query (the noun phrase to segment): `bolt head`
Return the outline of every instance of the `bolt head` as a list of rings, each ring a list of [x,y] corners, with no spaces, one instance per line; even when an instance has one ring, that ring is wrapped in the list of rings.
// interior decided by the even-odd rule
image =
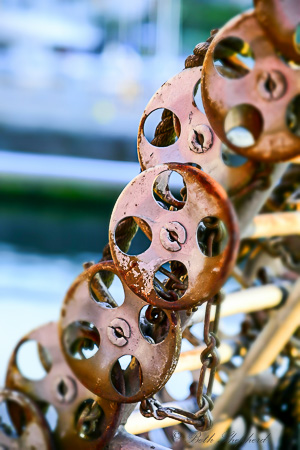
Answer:
[[[181,250],[181,246],[185,243],[186,239],[186,231],[183,225],[178,222],[169,222],[162,227],[160,231],[160,241],[163,247],[167,250],[174,252]],[[174,240],[174,234],[177,237]]]
[[[272,101],[277,100],[283,96],[286,90],[286,81],[284,75],[280,71],[276,70],[271,70],[269,71],[265,71],[261,72],[258,76],[257,83],[257,89],[259,94],[261,98],[268,101]]]
[[[57,376],[54,381],[53,385],[54,395],[57,401],[64,404],[71,403],[76,398],[77,392],[77,387],[76,383],[74,379],[68,376]]]
[[[126,320],[120,318],[116,318],[111,321],[111,322],[107,329],[107,335],[111,343],[114,345],[121,347],[126,345],[131,335],[131,330],[129,325]]]
[[[207,151],[212,147],[213,143],[213,134],[209,126],[204,124],[199,124],[201,125],[194,126],[190,131],[188,138],[188,142],[190,150],[196,153],[203,153]]]

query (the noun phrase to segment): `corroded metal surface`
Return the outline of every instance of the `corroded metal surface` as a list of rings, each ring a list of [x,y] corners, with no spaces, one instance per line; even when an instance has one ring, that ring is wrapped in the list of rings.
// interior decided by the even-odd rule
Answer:
[[[207,52],[203,65],[202,92],[203,102],[205,110],[212,127],[221,140],[238,153],[252,159],[268,162],[284,161],[300,154],[300,138],[298,132],[292,133],[287,124],[288,120],[287,113],[288,106],[300,92],[300,70],[291,67],[280,59],[273,44],[264,30],[259,23],[254,12],[250,11],[231,20],[215,37]],[[224,39],[232,36],[240,39],[249,44],[254,54],[255,62],[254,67],[242,77],[232,78],[220,74],[214,64],[214,52],[218,43]],[[233,127],[246,127],[251,133],[255,141],[254,145],[243,147],[230,142],[226,134],[225,127],[229,112],[233,107],[237,107],[232,115]],[[242,62],[239,67],[245,68]],[[233,54],[231,61],[235,61]]]
[[[101,271],[110,271],[118,275],[117,270],[112,262],[106,262],[93,265],[79,276],[66,295],[61,314],[60,327],[61,340],[65,356],[71,368],[81,382],[96,394],[108,399],[120,402],[131,403],[139,401],[156,393],[167,381],[175,369],[179,355],[181,340],[181,332],[177,314],[173,312],[161,312],[164,319],[161,323],[157,313],[153,322],[157,329],[164,333],[157,343],[143,334],[141,329],[140,312],[144,306],[151,308],[138,297],[123,283],[125,295],[124,303],[120,307],[112,308],[106,303],[101,303],[91,294],[91,285],[93,277]],[[72,335],[68,336],[68,327],[79,320],[92,324],[97,330],[100,336],[100,343],[98,351],[91,358],[83,360],[74,359],[70,351],[73,339]],[[118,359],[125,355],[130,355],[136,358],[131,364],[127,373],[122,371]]]
[[[258,19],[269,35],[277,48],[283,55],[300,64],[300,42],[297,43],[296,38],[296,29],[300,22],[300,4],[299,0],[254,0],[257,16]]]
[[[217,293],[230,273],[234,263],[238,246],[238,230],[234,212],[223,188],[210,177],[198,169],[193,167],[175,163],[158,166],[143,172],[138,176],[124,189],[117,202],[112,214],[109,230],[109,235],[111,250],[114,260],[128,286],[138,295],[146,301],[161,308],[177,310],[190,308],[205,301]],[[135,256],[131,256],[122,252],[115,242],[114,232],[119,222],[124,218],[130,216],[137,217],[144,220],[152,231],[152,241],[150,247],[142,254]],[[170,261],[178,261],[186,266],[188,274],[188,286],[186,291],[181,297],[174,301],[166,300],[157,295],[154,286],[154,276],[159,267]],[[173,170],[183,177],[187,191],[187,199],[185,203],[177,201],[178,206],[183,206],[182,209],[170,211],[162,208],[153,197],[152,188],[158,176]],[[197,232],[199,224],[204,217],[216,217],[223,222],[227,231],[228,241],[224,249],[219,255],[208,257],[201,252],[197,240]],[[184,237],[175,252],[161,242],[161,229],[168,228],[169,222],[179,223],[184,230]],[[167,186],[168,179],[164,179],[165,186],[160,186],[162,191],[166,192],[165,199],[169,194]],[[173,235],[171,243],[177,238]]]
[[[143,170],[160,164],[173,162],[197,164],[223,186],[227,191],[235,192],[250,182],[255,170],[255,164],[251,161],[246,162],[242,167],[229,167],[223,162],[221,149],[222,143],[211,127],[205,114],[198,109],[194,99],[194,93],[197,83],[201,81],[202,67],[196,67],[182,71],[167,82],[156,92],[146,107],[139,126],[138,139],[138,154],[140,163]],[[157,147],[148,142],[144,134],[144,124],[151,112],[159,108],[165,108],[175,113],[180,122],[180,135],[177,141],[168,147]],[[199,145],[199,138],[202,134],[204,143]],[[198,90],[202,89],[199,84]]]
[[[97,397],[85,388],[76,378],[67,364],[61,351],[59,343],[57,323],[52,322],[33,331],[23,338],[17,345],[13,353],[8,367],[6,383],[7,387],[21,391],[40,404],[53,405],[58,415],[56,427],[54,433],[56,448],[91,449],[103,448],[114,434],[120,422],[120,405],[114,402],[110,402],[102,398]],[[41,346],[41,361],[48,372],[43,379],[37,381],[25,378],[20,371],[17,364],[17,353],[22,344],[30,340],[36,340]],[[88,420],[80,419],[80,413],[87,401],[96,402],[100,407],[101,414],[96,426],[99,432],[96,437],[91,432],[91,437],[84,438],[79,435],[87,424]],[[50,361],[44,360],[49,351]]]
[[[31,399],[22,393],[8,389],[0,390],[0,405],[5,402],[8,408],[18,407],[18,411],[22,411],[21,415],[24,421],[24,428],[22,430],[21,417],[19,417],[20,430],[17,429],[19,436],[14,436],[4,432],[2,428],[2,421],[0,416],[0,448],[12,450],[55,450],[51,438],[50,431],[44,418],[41,412]]]

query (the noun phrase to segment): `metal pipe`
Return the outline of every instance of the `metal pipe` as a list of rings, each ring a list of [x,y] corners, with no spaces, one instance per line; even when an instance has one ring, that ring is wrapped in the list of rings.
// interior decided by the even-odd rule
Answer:
[[[266,201],[269,197],[274,187],[278,181],[282,176],[288,166],[288,163],[280,163],[275,166],[273,171],[270,177],[270,188],[263,190],[255,190],[250,193],[243,201],[239,201],[234,204],[237,214],[239,220],[240,230],[241,237],[248,236],[248,229],[250,223],[250,227],[253,219],[259,212]]]
[[[248,228],[246,237],[248,238],[255,239],[265,237],[284,236],[296,234],[300,234],[300,212],[296,211],[297,212],[282,212],[266,214],[260,214],[255,217],[254,218],[250,227]]]
[[[140,434],[151,430],[173,426],[177,425],[181,423],[173,419],[167,418],[161,420],[157,420],[151,417],[149,418],[143,417],[139,411],[140,410],[135,410],[130,416],[127,421],[125,428],[129,433],[136,434]],[[174,406],[174,402],[162,405],[165,406]]]
[[[300,164],[300,156],[298,156],[294,158],[289,161],[291,163],[296,164]]]
[[[200,359],[200,355],[202,351],[207,347],[203,345],[204,346],[195,347],[194,349],[181,353],[179,360],[174,373],[179,373],[179,372],[196,370],[201,368],[202,364]],[[235,350],[235,346],[234,342],[222,342],[219,348],[220,359],[220,363],[224,363],[230,360],[234,354]]]
[[[240,313],[247,313],[264,309],[267,309],[275,307],[279,305],[283,298],[283,291],[277,286],[269,284],[264,286],[254,287],[231,293],[226,295],[221,307],[221,317],[224,317]],[[196,313],[189,319],[188,325],[192,325],[203,321],[205,312],[204,307],[200,307]],[[215,311],[212,309],[211,319],[213,320]]]

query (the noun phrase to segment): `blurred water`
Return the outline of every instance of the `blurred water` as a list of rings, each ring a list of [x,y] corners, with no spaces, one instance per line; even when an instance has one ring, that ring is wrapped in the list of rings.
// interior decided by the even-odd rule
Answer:
[[[24,253],[11,246],[0,244],[0,251],[0,354],[0,386],[4,385],[4,377],[8,361],[12,351],[19,339],[32,330],[50,321],[54,321],[58,319],[61,305],[65,294],[70,285],[78,274],[82,271],[82,262],[93,259],[96,255],[86,254],[80,254],[70,257],[63,255],[47,255]]]

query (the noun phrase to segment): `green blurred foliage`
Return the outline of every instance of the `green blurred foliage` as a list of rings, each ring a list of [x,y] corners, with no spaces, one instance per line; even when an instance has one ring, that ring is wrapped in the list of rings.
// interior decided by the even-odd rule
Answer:
[[[220,28],[229,20],[246,9],[247,4],[231,3],[227,1],[218,2],[198,0],[182,0],[182,49],[183,53],[191,53],[195,45],[200,42],[205,41],[210,34],[211,29]]]

